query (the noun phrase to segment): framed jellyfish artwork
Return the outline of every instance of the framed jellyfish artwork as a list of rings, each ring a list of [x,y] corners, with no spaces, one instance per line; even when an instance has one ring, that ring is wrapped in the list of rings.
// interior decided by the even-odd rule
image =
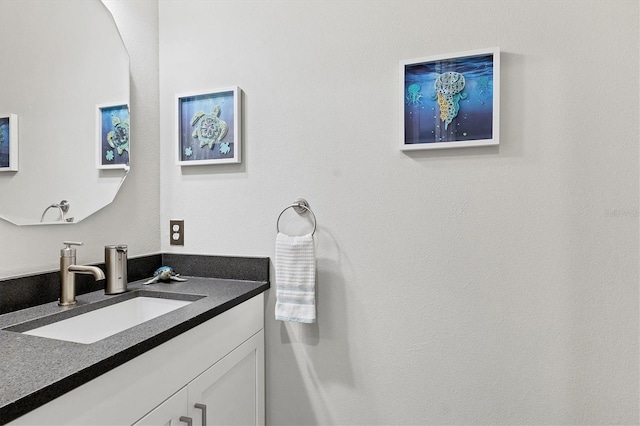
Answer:
[[[96,121],[97,134],[96,165],[97,169],[126,169],[129,167],[130,153],[130,125],[129,108],[127,104],[106,104],[97,106]]]
[[[452,54],[433,56],[400,62],[400,112],[401,120],[400,149],[404,151],[431,149],[499,145],[499,96],[500,68],[499,47]]]
[[[8,115],[0,115],[0,172],[5,171],[18,171],[18,116],[15,114],[10,114]]]
[[[241,163],[241,90],[236,86],[200,93],[181,94],[176,96],[177,138],[177,164],[181,166]]]

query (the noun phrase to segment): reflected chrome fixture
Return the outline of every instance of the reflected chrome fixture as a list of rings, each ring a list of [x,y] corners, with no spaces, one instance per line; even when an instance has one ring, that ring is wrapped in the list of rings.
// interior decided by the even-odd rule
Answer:
[[[41,216],[40,221],[42,223],[46,214],[49,209],[53,208],[57,208],[59,211],[59,216],[58,221],[65,222],[73,222],[74,218],[73,217],[69,218],[65,218],[65,215],[68,211],[70,207],[68,200],[63,200],[57,204],[52,204],[45,209]]]
[[[73,245],[82,246],[83,242],[78,242],[64,241],[63,243],[66,247],[60,250],[60,293],[59,306],[67,306],[76,304],[76,299],[75,274],[91,274],[95,277],[96,281],[105,279],[104,273],[100,268],[93,266],[88,266],[76,265],[76,249],[71,247]]]

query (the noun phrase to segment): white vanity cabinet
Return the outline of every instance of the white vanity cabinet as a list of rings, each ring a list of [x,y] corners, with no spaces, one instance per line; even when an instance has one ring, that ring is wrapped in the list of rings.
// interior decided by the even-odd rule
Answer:
[[[193,426],[208,425],[264,425],[263,390],[264,340],[264,332],[260,331],[208,369],[178,392],[136,423],[135,426],[176,425],[184,425],[192,422]]]
[[[185,332],[9,423],[11,425],[187,425],[187,418],[192,419],[193,426],[226,424],[265,425],[264,322],[264,295],[260,294]],[[203,413],[206,409],[206,423],[203,422]]]

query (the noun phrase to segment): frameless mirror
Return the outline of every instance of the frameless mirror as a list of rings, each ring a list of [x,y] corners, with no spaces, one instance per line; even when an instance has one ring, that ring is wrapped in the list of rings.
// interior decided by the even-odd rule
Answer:
[[[0,167],[0,217],[18,225],[26,225],[46,223],[77,223],[112,202],[129,170],[128,122],[122,116],[123,109],[128,116],[129,94],[129,57],[112,15],[100,0],[0,0],[0,117],[17,116],[18,136],[11,146],[19,160],[17,172]],[[0,147],[7,152],[8,145]]]

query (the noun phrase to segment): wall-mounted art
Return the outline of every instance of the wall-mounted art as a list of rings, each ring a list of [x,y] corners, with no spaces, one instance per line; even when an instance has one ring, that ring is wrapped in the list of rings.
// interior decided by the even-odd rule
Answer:
[[[500,71],[499,47],[453,54],[433,56],[400,62],[400,113],[401,119],[400,150],[414,150],[482,146],[499,144],[499,93]]]
[[[99,169],[125,169],[128,167],[130,158],[130,124],[129,109],[128,104],[122,104],[98,105],[96,117],[97,139],[97,148],[96,167]]]
[[[17,114],[9,114],[7,115],[0,115],[0,172],[5,171],[18,171],[18,118]]]
[[[177,135],[177,164],[182,166],[191,165],[241,163],[241,137],[240,132],[241,124],[240,89],[235,86],[201,93],[183,94],[176,96]]]

